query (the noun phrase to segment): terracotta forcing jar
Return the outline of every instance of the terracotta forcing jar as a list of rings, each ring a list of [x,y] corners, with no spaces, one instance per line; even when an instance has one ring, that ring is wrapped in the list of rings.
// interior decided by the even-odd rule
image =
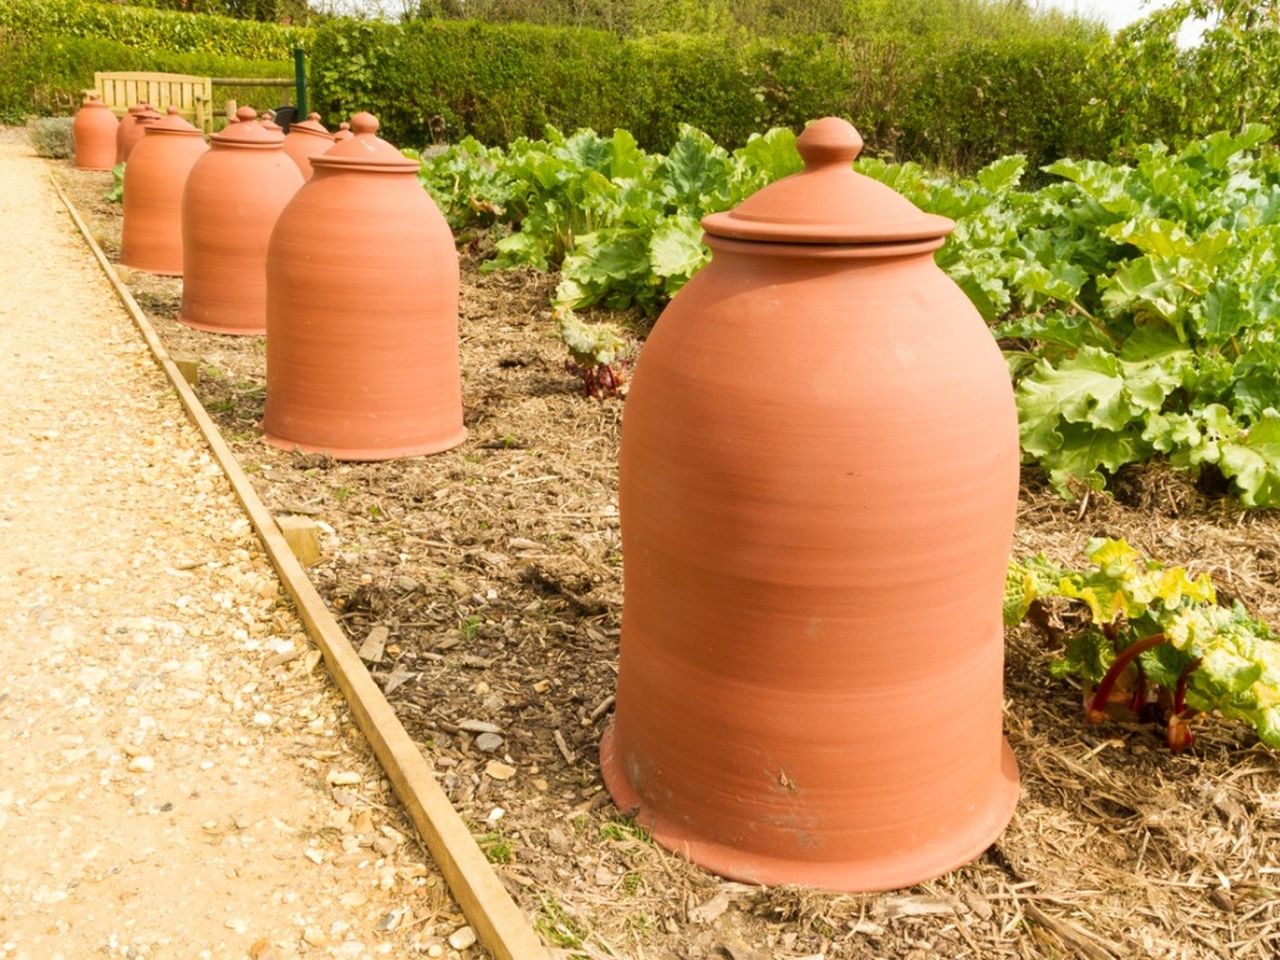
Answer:
[[[1009,375],[995,342],[964,294],[935,265],[931,255],[954,225],[850,169],[863,141],[847,122],[829,117],[811,124],[796,142],[806,168],[702,223],[714,258],[670,303],[644,347],[625,407],[619,463],[625,594],[615,722],[600,747],[604,780],[620,809],[635,812],[659,842],[719,874],[750,882],[868,891],[902,887],[940,875],[979,855],[1010,819],[1019,788],[1016,763],[1002,735],[1002,594],[1016,508],[1019,462],[1016,417]]]
[[[188,174],[208,148],[199,130],[180,117],[176,106],[171,106],[166,117],[146,126],[144,139],[134,150],[125,168],[122,236],[120,262],[127,266],[149,272],[174,276],[182,276],[183,262],[181,214],[183,192]]]
[[[146,126],[155,121],[162,119],[162,115],[147,104],[143,103],[131,106],[119,123],[116,136],[116,163],[127,162],[129,155],[143,137]]]
[[[284,135],[257,122],[253,108],[241,107],[234,122],[211,138],[210,150],[197,161],[187,179],[182,198],[183,295],[179,322],[198,329],[227,334],[261,335],[266,333],[266,257],[269,238],[281,211],[303,182],[300,172],[283,150]]]
[[[443,451],[465,440],[462,415],[457,323],[460,270],[452,235],[442,215],[416,180],[417,165],[375,134],[379,123],[371,114],[361,113],[352,118],[354,136],[311,160],[315,173],[285,208],[272,235],[267,255],[267,398],[263,424],[267,441],[282,448],[325,452],[343,460],[380,460]]]
[[[319,113],[311,113],[306,120],[291,124],[284,141],[284,151],[298,167],[304,178],[309,180],[312,176],[311,157],[329,150],[334,144],[334,137],[321,125]]]
[[[98,170],[109,170],[114,166],[116,151],[116,136],[119,123],[110,109],[103,104],[97,93],[88,93],[72,124],[75,165],[79,169]]]

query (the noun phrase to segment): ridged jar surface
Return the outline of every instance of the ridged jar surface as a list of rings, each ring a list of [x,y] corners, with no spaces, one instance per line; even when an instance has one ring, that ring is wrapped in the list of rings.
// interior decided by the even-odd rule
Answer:
[[[266,257],[271,233],[283,209],[303,183],[300,172],[282,148],[215,146],[196,163],[187,180],[182,199],[183,270],[184,278],[180,322],[197,329],[226,334],[261,335],[266,333]]]
[[[324,168],[300,189],[279,218],[268,251],[266,440],[283,448],[327,452],[339,459],[376,460],[437,452],[459,444],[464,438],[457,325],[459,286],[458,259],[450,229],[412,173]]]
[[[295,164],[306,181],[311,179],[313,171],[310,161],[311,157],[322,154],[334,145],[334,138],[319,136],[314,134],[291,130],[285,138],[283,149]]]
[[[621,442],[620,493],[625,595],[615,723],[602,744],[602,770],[616,802],[652,827],[659,842],[724,875],[752,882],[869,891],[906,886],[944,873],[981,853],[1006,825],[1017,797],[1017,768],[1002,736],[1002,594],[1016,508],[1019,463],[1016,416],[1008,373],[994,340],[963,294],[935,266],[929,252],[893,259],[848,257],[848,249],[710,240],[715,258],[669,305],[644,347],[625,407]]]
[[[183,272],[182,227],[182,198],[186,180],[192,168],[208,149],[203,139],[197,136],[156,133],[149,134],[136,146],[126,164],[124,178],[123,220],[120,262],[129,267],[163,275],[181,276]]]
[[[110,170],[115,162],[118,122],[111,110],[99,101],[86,101],[76,115],[72,125],[75,165],[79,169],[98,170]]]
[[[129,110],[120,120],[116,137],[116,163],[127,162],[133,150],[141,141],[145,133],[146,123],[139,121],[135,112]]]

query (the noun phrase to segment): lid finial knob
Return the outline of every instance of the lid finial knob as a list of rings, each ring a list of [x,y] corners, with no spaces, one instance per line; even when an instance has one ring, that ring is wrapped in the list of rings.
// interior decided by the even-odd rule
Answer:
[[[321,118],[320,114],[317,112],[312,112],[308,114],[308,121],[319,122]]]
[[[863,148],[863,139],[853,125],[837,117],[826,117],[813,122],[797,137],[796,148],[803,160],[807,170],[839,164],[850,165]]]
[[[250,122],[257,119],[257,112],[252,106],[241,106],[236,113],[236,120],[242,122]]]
[[[178,106],[170,104],[167,109],[167,113],[170,115],[175,115],[179,114],[180,110]]]
[[[379,122],[375,116],[370,113],[362,111],[354,115],[351,119],[351,124],[350,128],[353,133],[357,135],[364,134],[375,134],[379,127]]]

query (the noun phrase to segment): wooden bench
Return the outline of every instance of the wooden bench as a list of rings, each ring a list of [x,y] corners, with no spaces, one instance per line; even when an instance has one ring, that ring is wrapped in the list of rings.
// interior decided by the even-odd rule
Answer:
[[[146,102],[162,113],[171,105],[177,106],[181,116],[207,134],[213,133],[212,78],[162,73],[110,72],[96,72],[94,76],[95,86],[103,102],[118,116],[122,116],[134,104]]]

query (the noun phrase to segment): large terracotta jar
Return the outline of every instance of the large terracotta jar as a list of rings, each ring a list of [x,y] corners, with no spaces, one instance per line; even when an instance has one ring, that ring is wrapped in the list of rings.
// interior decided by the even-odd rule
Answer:
[[[267,130],[250,107],[241,107],[234,122],[211,138],[210,149],[196,162],[187,179],[182,200],[183,295],[179,321],[194,328],[224,334],[261,335],[266,333],[266,257],[269,238],[281,211],[303,182],[300,172],[283,150],[284,136],[280,132]]]
[[[109,170],[114,166],[116,151],[116,136],[119,123],[109,108],[103,104],[98,93],[89,93],[75,116],[72,127],[75,166],[80,169],[95,170]]]
[[[334,137],[321,125],[319,113],[311,113],[306,120],[291,124],[284,143],[284,151],[298,167],[304,178],[309,180],[312,176],[311,157],[329,150],[334,144]]]
[[[454,241],[445,220],[416,179],[417,165],[375,134],[378,124],[373,116],[363,112],[352,119],[353,137],[312,158],[314,177],[299,190],[282,213],[270,241],[267,260],[267,399],[263,425],[268,442],[283,448],[326,452],[342,460],[380,460],[443,451],[464,440],[457,327],[459,268]]]
[[[116,163],[127,162],[129,156],[144,135],[145,127],[151,123],[162,119],[162,115],[146,103],[131,106],[119,123],[116,136]]]
[[[935,877],[974,858],[998,836],[1012,814],[1018,791],[1017,765],[1002,735],[1002,594],[1016,508],[1019,452],[1011,381],[995,341],[963,293],[934,264],[932,254],[954,226],[850,168],[863,141],[847,122],[830,117],[811,124],[796,143],[806,168],[702,223],[714,258],[669,304],[644,347],[627,400],[622,427],[620,493],[625,592],[615,722],[601,745],[603,776],[618,807],[636,814],[660,842],[720,874],[749,882],[867,891],[902,887]]]
[[[199,130],[180,117],[174,105],[166,117],[146,126],[144,139],[134,150],[125,168],[122,235],[120,262],[129,267],[158,274],[181,276],[183,271],[182,229],[181,216],[183,190],[190,171],[208,149]]]

